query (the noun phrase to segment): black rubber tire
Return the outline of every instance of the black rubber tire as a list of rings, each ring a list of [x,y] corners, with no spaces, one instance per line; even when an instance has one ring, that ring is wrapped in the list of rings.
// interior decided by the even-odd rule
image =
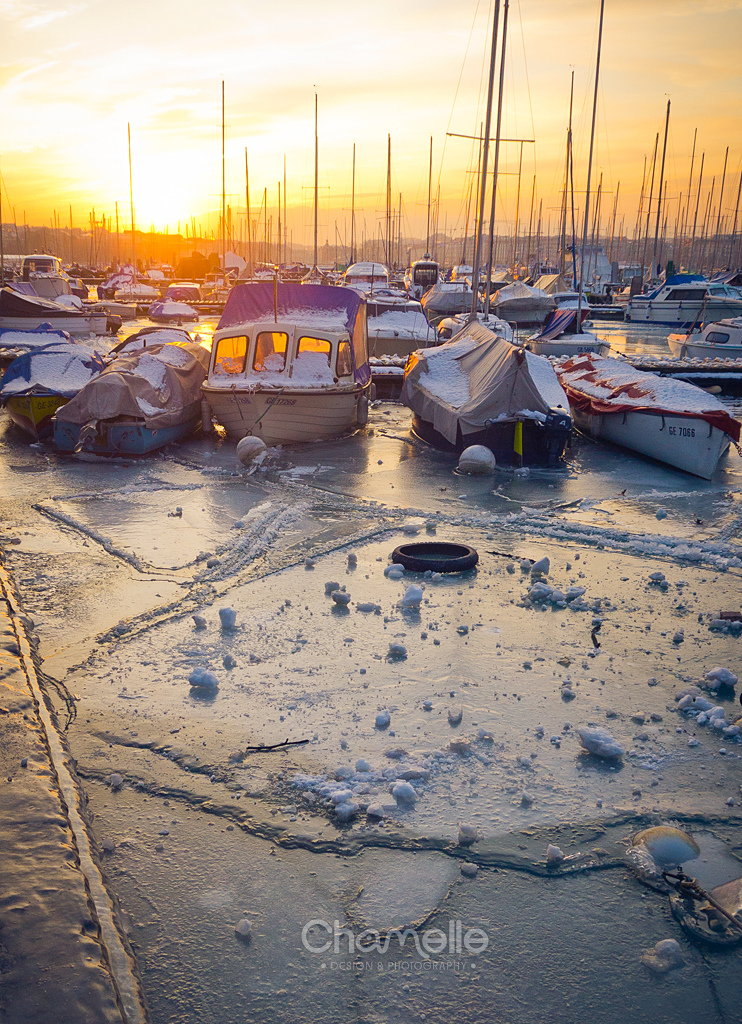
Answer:
[[[431,571],[443,573],[455,573],[470,570],[478,563],[479,557],[476,549],[468,545],[439,541],[415,542],[400,545],[392,552],[392,561],[402,565],[408,570],[420,572]]]

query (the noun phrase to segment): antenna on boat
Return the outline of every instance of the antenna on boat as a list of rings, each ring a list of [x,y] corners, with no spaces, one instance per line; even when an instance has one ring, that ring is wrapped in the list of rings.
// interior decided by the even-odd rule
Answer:
[[[475,238],[474,258],[472,280],[472,299],[469,322],[476,321],[479,298],[479,279],[487,172],[489,141],[491,126],[492,107],[498,34],[499,28],[500,0],[495,0],[488,81],[487,101],[480,174],[480,184],[478,200],[478,220]]]
[[[133,198],[133,182],[132,163],[131,140],[131,132],[130,123],[127,123],[128,156],[129,174],[130,212],[132,255],[132,262],[134,273],[134,285],[136,282],[136,256],[135,233],[135,214]]]
[[[589,223],[590,190],[593,156],[599,81],[605,0],[600,0],[600,11],[593,102],[587,176],[583,232],[581,246],[576,331],[580,331],[584,277],[584,266],[586,243]]]

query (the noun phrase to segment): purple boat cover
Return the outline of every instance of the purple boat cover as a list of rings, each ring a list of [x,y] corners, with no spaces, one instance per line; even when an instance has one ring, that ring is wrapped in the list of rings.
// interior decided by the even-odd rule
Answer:
[[[368,361],[365,299],[352,289],[333,286],[265,281],[235,285],[230,292],[217,329],[232,327],[247,322],[275,322],[276,316],[280,320],[294,322],[308,329],[347,330],[350,336],[355,380],[363,384],[371,377]]]
[[[555,339],[565,331],[576,318],[577,312],[577,308],[565,308],[561,309],[557,308],[550,315],[547,319],[539,335],[531,340],[536,341],[547,341]]]

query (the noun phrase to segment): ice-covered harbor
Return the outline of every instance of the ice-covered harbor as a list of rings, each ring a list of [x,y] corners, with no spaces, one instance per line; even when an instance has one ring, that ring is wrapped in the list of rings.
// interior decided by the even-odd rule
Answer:
[[[731,1022],[739,1016],[739,950],[718,952],[693,943],[673,918],[666,897],[642,885],[627,867],[627,845],[637,830],[670,821],[692,832],[702,849],[693,873],[709,888],[741,874],[739,686],[741,638],[723,612],[740,612],[742,469],[734,450],[710,483],[577,436],[565,468],[470,477],[456,473],[456,457],[435,451],[409,435],[409,410],[383,401],[373,406],[368,427],[350,438],[275,451],[258,469],[238,465],[232,441],[195,439],[139,461],[63,458],[46,446],[30,445],[0,418],[1,554],[22,603],[44,683],[66,730],[104,874],[132,946],[153,1021],[427,1021],[615,1022],[617,1001],[624,1020]],[[476,570],[452,577],[390,570],[392,549],[415,537],[473,544],[481,556]],[[413,941],[365,951],[322,940],[336,921],[347,933],[479,929],[488,942],[423,955]],[[666,938],[679,942],[679,960],[664,973],[648,968],[647,953]],[[617,347],[632,348],[631,325],[605,325]],[[28,936],[43,956],[44,935]]]

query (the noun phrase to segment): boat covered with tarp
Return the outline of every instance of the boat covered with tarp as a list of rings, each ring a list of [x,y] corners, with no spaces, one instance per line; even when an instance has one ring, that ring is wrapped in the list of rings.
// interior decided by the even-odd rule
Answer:
[[[541,325],[556,306],[554,299],[541,289],[530,286],[521,281],[516,281],[499,289],[492,301],[492,306],[497,316],[509,322],[524,325]]]
[[[190,434],[201,421],[201,388],[208,367],[209,353],[205,348],[193,342],[169,343],[119,355],[102,373],[88,384],[68,403],[56,413],[54,427],[54,444],[62,451],[82,451],[105,455],[141,455]]]
[[[44,438],[52,433],[52,417],[56,411],[73,397],[90,381],[102,372],[106,364],[106,354],[83,344],[75,344],[62,340],[34,348],[20,355],[9,364],[0,382],[0,404],[5,407],[11,419],[17,426],[36,440]]]
[[[165,299],[152,304],[147,311],[148,318],[158,323],[181,323],[198,320],[199,313],[185,302]]]
[[[702,389],[684,381],[638,370],[624,360],[586,354],[568,359],[555,365],[560,381],[568,397],[576,425],[587,434],[619,445],[702,478],[710,479],[731,442],[739,442],[740,426],[722,402]]]
[[[366,301],[354,288],[272,281],[236,285],[231,292],[214,337],[208,379],[202,390],[212,416],[237,440],[253,434],[269,445],[323,440],[350,432],[367,422],[371,373],[368,357]]]
[[[570,436],[572,426],[567,398],[548,360],[498,337],[479,322],[471,322],[450,341],[437,347],[418,351],[411,356],[406,367],[401,399],[413,412],[413,430],[419,437],[438,448],[456,451],[477,443],[490,448],[498,461],[507,464],[553,466],[559,464]]]
[[[12,287],[2,287],[0,291],[0,330],[33,330],[45,325],[54,330],[63,330],[77,337],[106,334],[109,318],[103,313],[93,313],[33,295],[23,294]]]
[[[431,320],[470,311],[472,303],[472,292],[470,284],[466,279],[447,282],[440,280],[423,295],[420,301],[427,317]]]

